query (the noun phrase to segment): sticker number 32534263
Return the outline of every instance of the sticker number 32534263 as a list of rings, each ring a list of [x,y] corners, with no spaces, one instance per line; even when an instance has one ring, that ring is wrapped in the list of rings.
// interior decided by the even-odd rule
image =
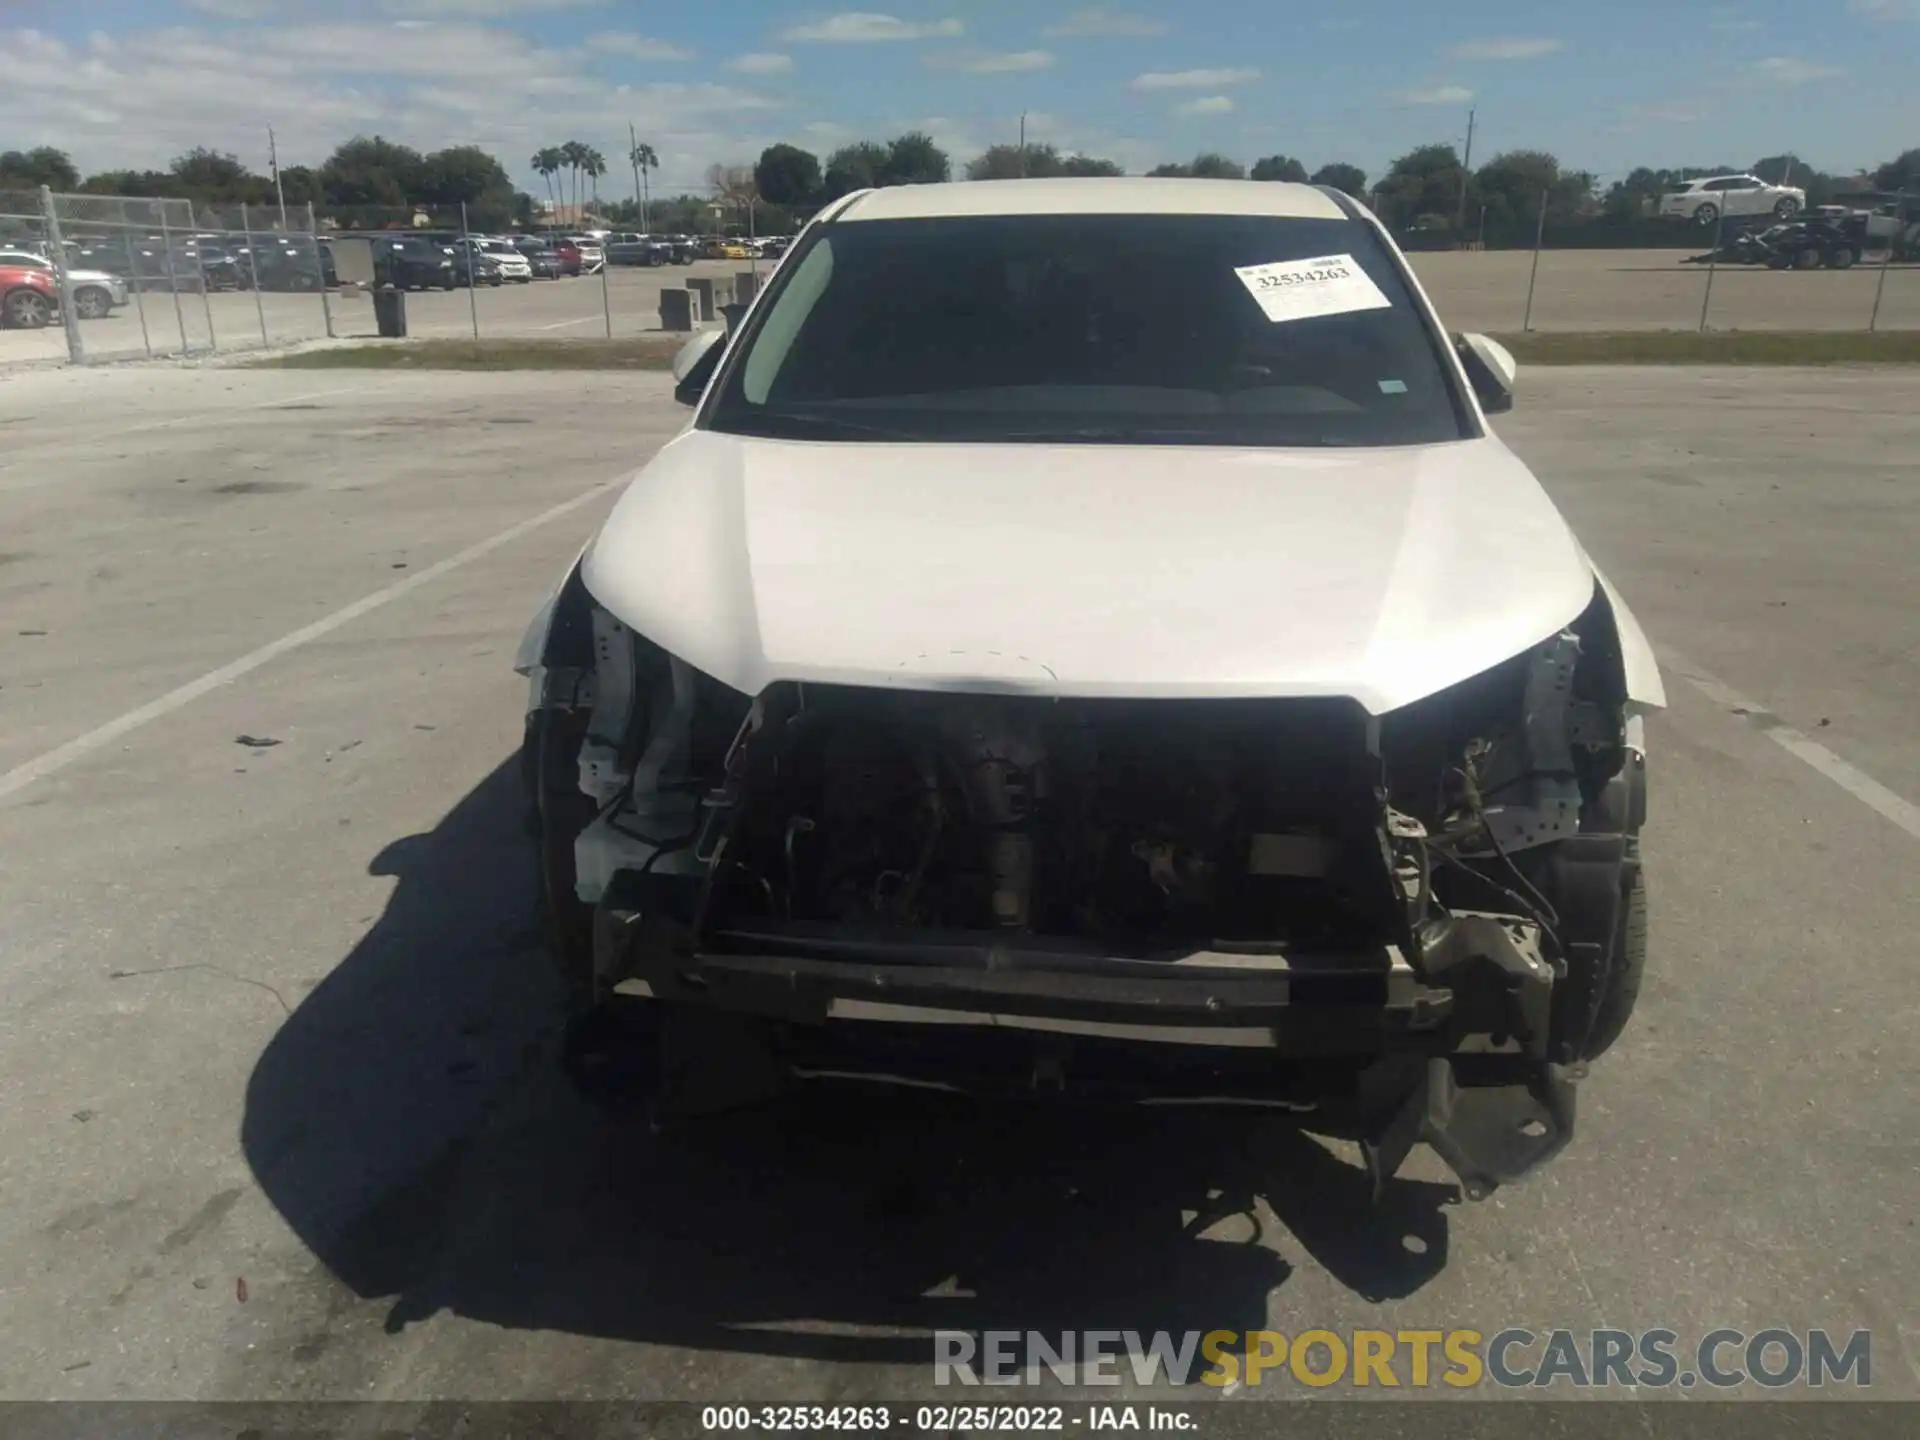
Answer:
[[[1349,254],[1341,254],[1237,268],[1234,272],[1273,323],[1391,307],[1391,301]]]

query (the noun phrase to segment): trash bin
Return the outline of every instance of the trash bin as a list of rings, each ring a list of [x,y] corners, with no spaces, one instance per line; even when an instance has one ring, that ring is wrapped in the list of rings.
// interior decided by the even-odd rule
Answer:
[[[378,333],[382,338],[404,338],[407,334],[406,293],[389,284],[373,291],[373,301]]]

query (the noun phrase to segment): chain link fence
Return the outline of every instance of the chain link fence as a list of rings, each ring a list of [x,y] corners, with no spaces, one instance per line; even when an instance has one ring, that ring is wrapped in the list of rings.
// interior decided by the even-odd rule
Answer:
[[[370,289],[351,279],[343,286],[334,253],[344,239],[367,241],[378,277],[405,289],[409,335],[429,338],[620,339],[660,333],[695,318],[749,293],[774,263],[734,237],[604,234],[569,244],[563,232],[529,228],[481,233],[460,207],[333,206],[322,216],[309,206],[205,206],[175,197],[135,198],[0,190],[0,263],[40,269],[50,281],[17,324],[0,333],[0,364],[21,360],[93,362],[156,357],[188,357],[379,335]],[[689,283],[703,295],[689,306]]]
[[[1737,331],[1887,331],[1920,329],[1920,196],[1838,222],[1830,230],[1818,215],[1797,231],[1775,216],[1721,217],[1710,227],[1679,219],[1664,225],[1668,248],[1591,248],[1591,226],[1568,225],[1560,235],[1543,197],[1524,236],[1499,236],[1513,244],[1423,250],[1417,231],[1401,236],[1415,270],[1450,327],[1502,332]]]
[[[406,289],[407,334],[415,337],[536,340],[625,339],[714,323],[717,307],[764,284],[777,259],[741,236],[575,235],[535,228],[482,234],[461,208],[286,206],[200,206],[186,200],[0,191],[0,267],[15,280],[0,282],[1,364],[16,360],[89,362],[277,348],[330,338],[372,339],[379,333],[369,289],[339,282],[334,252],[343,238],[366,240],[382,277]],[[1672,249],[1581,248],[1592,227],[1561,226],[1543,205],[1518,234],[1488,234],[1486,247],[1425,249],[1418,228],[1401,236],[1420,279],[1451,328],[1491,331],[1822,330],[1920,330],[1920,212],[1879,226],[1849,263],[1770,266],[1739,237],[1765,228],[1726,220],[1711,229],[1676,221]],[[45,280],[8,315],[8,298],[35,286],[16,277],[19,267],[39,267]]]

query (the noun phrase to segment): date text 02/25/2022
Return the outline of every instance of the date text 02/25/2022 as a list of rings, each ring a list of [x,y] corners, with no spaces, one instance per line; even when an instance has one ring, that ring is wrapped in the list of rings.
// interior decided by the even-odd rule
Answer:
[[[701,1428],[705,1432],[758,1434],[833,1431],[868,1433],[892,1431],[948,1435],[956,1432],[995,1433],[1066,1432],[1070,1430],[1192,1432],[1198,1428],[1196,1415],[1182,1408],[1121,1403],[1074,1406],[1051,1405],[840,1405],[719,1405],[702,1407]]]

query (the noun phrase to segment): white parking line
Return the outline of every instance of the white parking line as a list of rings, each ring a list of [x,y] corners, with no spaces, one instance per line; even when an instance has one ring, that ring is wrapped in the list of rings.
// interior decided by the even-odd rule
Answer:
[[[263,646],[0,775],[0,800],[61,770],[89,754],[296,649],[331,632],[586,505],[623,482],[624,476],[605,481],[578,495]]]
[[[1920,839],[1920,807],[1894,792],[1801,731],[1785,723],[1767,707],[1749,699],[1678,655],[1663,650],[1661,658],[1668,669],[1709,699],[1743,715],[1769,739],[1916,839]]]
[[[583,317],[532,327],[536,331],[549,331],[589,323],[604,323],[604,315],[590,315]]]

